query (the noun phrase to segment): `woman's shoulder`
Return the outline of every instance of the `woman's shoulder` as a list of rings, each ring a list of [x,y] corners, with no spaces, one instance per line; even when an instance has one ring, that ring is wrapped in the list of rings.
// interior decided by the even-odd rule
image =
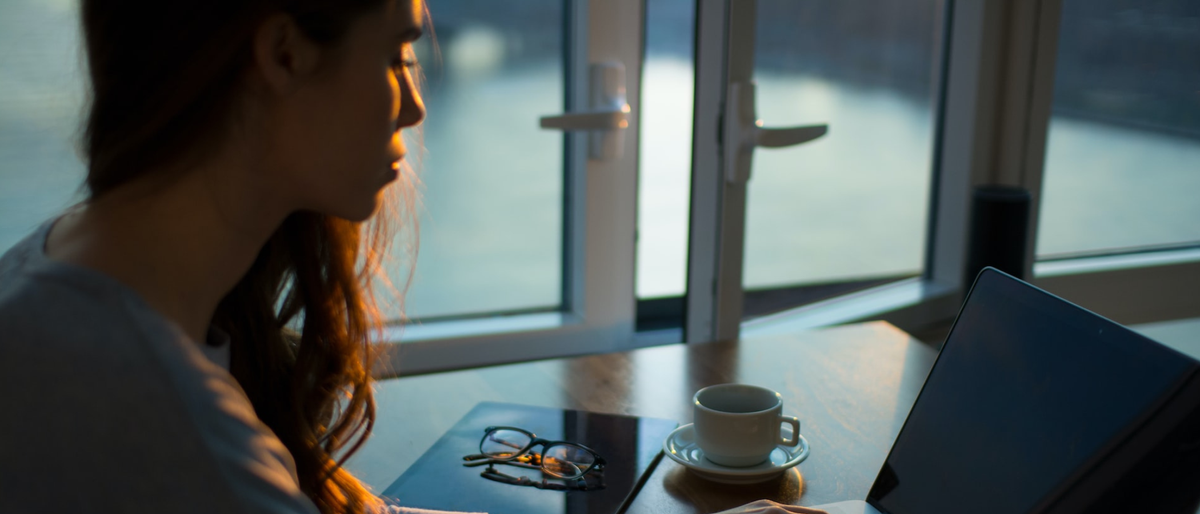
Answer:
[[[31,364],[40,362],[39,356],[67,365],[76,360],[86,363],[108,363],[143,353],[139,347],[148,339],[170,339],[170,325],[155,316],[136,295],[115,280],[98,272],[51,260],[42,251],[46,231],[43,227],[7,251],[0,259],[0,337],[4,341],[0,353]]]
[[[212,398],[211,384],[214,379],[236,385],[236,381],[220,366],[213,363],[181,330],[153,310],[131,289],[100,272],[50,260],[41,251],[44,234],[35,233],[0,257],[0,382],[37,383],[45,395],[64,394],[76,399],[110,402],[129,402],[132,409],[164,411],[192,409]]]
[[[0,431],[0,453],[15,457],[0,463],[0,476],[22,476],[28,483],[22,490],[26,499],[75,496],[103,511],[148,511],[192,505],[199,511],[239,512],[252,504],[270,512],[313,512],[312,506],[297,488],[291,455],[259,419],[233,376],[207,358],[194,342],[113,279],[46,260],[28,240],[11,249],[0,261],[0,388],[14,392],[8,406],[28,423],[10,423]],[[21,498],[0,499],[0,512],[4,505],[23,505]],[[144,494],[158,488],[165,496],[158,498]],[[19,464],[21,469],[5,469],[7,464]]]
[[[179,329],[156,313],[131,290],[102,273],[49,260],[40,249],[45,237],[41,228],[0,257],[0,382],[10,385],[35,384],[44,398],[62,396],[62,401],[130,402],[132,406],[158,409],[187,407],[179,398],[194,396],[192,389],[202,386],[207,376],[224,373],[204,357]]]

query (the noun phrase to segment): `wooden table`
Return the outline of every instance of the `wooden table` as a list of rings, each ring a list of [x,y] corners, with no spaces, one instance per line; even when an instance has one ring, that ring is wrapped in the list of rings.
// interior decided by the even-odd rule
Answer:
[[[395,379],[378,384],[378,416],[375,434],[347,466],[377,491],[384,490],[449,428],[479,401],[496,401],[673,419],[683,423],[691,423],[691,398],[695,391],[708,385],[731,382],[755,384],[781,392],[786,413],[798,416],[812,449],[810,458],[779,480],[751,486],[720,485],[701,479],[665,457],[631,507],[630,513],[712,513],[762,498],[806,506],[865,497],[936,356],[936,351],[887,323],[875,322],[781,336],[744,338],[739,342],[665,346],[619,353],[543,361]]]

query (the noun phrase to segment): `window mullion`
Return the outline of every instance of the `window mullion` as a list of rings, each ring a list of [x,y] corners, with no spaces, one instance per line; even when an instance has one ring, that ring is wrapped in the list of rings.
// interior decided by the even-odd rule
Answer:
[[[690,343],[737,338],[742,316],[743,288],[742,277],[746,204],[746,183],[726,180],[725,152],[733,150],[725,147],[723,126],[729,85],[737,82],[752,83],[756,21],[756,0],[699,0],[697,10],[695,115],[694,119],[692,196],[689,237],[688,282],[685,322],[685,340]]]
[[[1052,103],[1062,0],[1041,0],[1019,3],[1014,16],[1017,20],[1010,29],[1013,41],[1009,47],[1009,52],[1020,56],[1010,66],[1010,78],[1007,83],[1006,104],[1023,107],[1008,119],[1003,141],[1001,160],[995,183],[1016,184],[1031,193],[1027,235],[1024,277],[1032,279],[1038,230],[1046,146]],[[1012,162],[1005,162],[1005,158],[1011,158]]]
[[[587,189],[587,133],[563,132],[565,149],[564,156],[564,190],[563,261],[563,309],[581,317],[585,315],[586,265]],[[587,110],[589,106],[588,90],[589,2],[585,0],[568,0],[565,27],[569,36],[564,55],[567,91],[564,100],[564,112],[579,112]]]
[[[969,284],[962,284],[967,261],[972,193],[977,186],[992,185],[1020,186],[1032,194],[1026,277],[1032,265],[1038,203],[1051,96],[1060,0],[957,0],[951,3],[951,26],[939,144],[927,278],[936,283],[964,293]]]
[[[687,343],[710,341],[714,339],[714,322],[716,310],[717,290],[721,177],[719,139],[720,113],[724,92],[725,31],[727,15],[727,0],[698,0],[696,14],[694,120],[692,151],[692,170],[684,338]]]
[[[581,263],[584,269],[582,303],[575,311],[582,313],[587,324],[612,333],[613,347],[593,349],[597,351],[621,350],[632,345],[636,310],[634,282],[635,264],[637,164],[640,102],[640,79],[642,52],[642,19],[644,12],[641,0],[607,0],[588,2],[588,27],[587,66],[605,63],[619,63],[624,66],[626,98],[630,108],[628,127],[617,132],[623,140],[623,150],[617,155],[599,159],[586,157],[586,172],[577,180],[584,184],[582,208],[585,240]],[[587,139],[587,134],[579,134],[578,139]]]

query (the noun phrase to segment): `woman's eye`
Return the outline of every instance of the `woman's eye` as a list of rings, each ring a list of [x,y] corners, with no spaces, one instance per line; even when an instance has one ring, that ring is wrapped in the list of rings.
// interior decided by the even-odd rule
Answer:
[[[391,64],[392,68],[398,71],[402,69],[411,69],[417,65],[417,61],[412,58],[399,55],[394,57]]]
[[[403,70],[412,68],[417,65],[417,61],[408,45],[403,45],[392,57],[391,67],[398,73]]]

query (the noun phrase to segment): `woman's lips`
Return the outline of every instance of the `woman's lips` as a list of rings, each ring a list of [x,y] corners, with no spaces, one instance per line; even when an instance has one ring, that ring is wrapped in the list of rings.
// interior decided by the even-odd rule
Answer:
[[[402,167],[402,163],[407,155],[402,146],[389,148],[387,155],[389,164],[385,169],[383,173],[389,183],[396,180]]]
[[[382,173],[383,176],[389,183],[396,180],[399,175],[403,158],[392,161],[391,164],[386,167]]]

